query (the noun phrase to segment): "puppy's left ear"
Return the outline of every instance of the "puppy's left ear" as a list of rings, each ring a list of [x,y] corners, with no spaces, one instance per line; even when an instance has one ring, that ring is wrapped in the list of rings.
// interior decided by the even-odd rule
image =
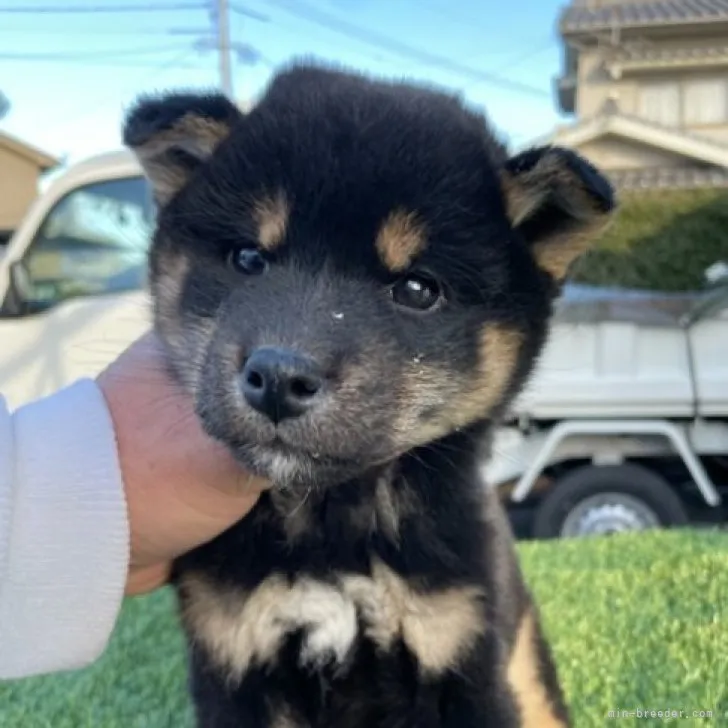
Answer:
[[[538,265],[560,282],[564,279],[571,265],[608,226],[616,208],[615,191],[604,176],[586,160],[574,152],[564,148],[548,146],[529,150],[513,157],[506,162],[501,174],[501,182],[508,216],[513,227],[522,234],[531,248]]]
[[[157,203],[163,206],[182,188],[196,168],[207,160],[219,145],[230,133],[234,124],[243,117],[242,112],[222,94],[199,94],[172,93],[162,96],[148,96],[140,98],[127,114],[123,126],[123,143],[133,150],[151,183]]]

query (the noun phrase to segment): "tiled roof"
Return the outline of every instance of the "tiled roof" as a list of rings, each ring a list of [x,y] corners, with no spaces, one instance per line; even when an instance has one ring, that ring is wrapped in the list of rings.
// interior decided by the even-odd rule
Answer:
[[[588,7],[573,5],[567,7],[561,15],[560,24],[561,31],[567,33],[586,31],[606,30],[615,27],[635,27],[657,25],[668,25],[686,23],[706,22],[718,20],[728,21],[728,0],[655,0],[651,2],[629,2],[599,7]]]
[[[625,170],[611,170],[606,172],[616,187],[622,189],[683,189],[713,187],[728,187],[728,169],[718,168],[710,169],[690,167],[686,168],[653,168]]]

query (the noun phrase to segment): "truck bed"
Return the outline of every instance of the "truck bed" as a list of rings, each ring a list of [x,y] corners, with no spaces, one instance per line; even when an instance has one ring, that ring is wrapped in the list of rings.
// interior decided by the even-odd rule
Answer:
[[[513,414],[541,420],[568,418],[651,417],[692,417],[698,414],[704,417],[728,418],[728,295],[723,292],[668,294],[593,288],[569,285],[556,306],[556,317],[549,341],[528,387],[514,405]],[[685,318],[702,310],[697,320],[687,328],[681,325]]]

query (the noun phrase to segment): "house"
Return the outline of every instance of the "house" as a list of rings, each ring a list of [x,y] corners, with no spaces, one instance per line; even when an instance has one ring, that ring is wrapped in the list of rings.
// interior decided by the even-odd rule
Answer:
[[[0,132],[0,244],[5,243],[23,218],[29,206],[37,195],[39,176],[59,164],[59,160],[4,132]]]
[[[728,0],[573,0],[560,15],[559,30],[564,49],[563,70],[555,85],[560,110],[575,117],[575,122],[558,128],[550,141],[575,148],[600,167],[622,188],[688,188],[712,186],[728,187]]]

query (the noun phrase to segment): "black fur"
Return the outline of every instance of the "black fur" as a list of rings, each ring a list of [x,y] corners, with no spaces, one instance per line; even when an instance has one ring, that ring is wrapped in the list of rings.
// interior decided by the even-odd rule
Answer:
[[[248,675],[240,686],[228,687],[201,650],[193,655],[193,675],[207,674],[205,681],[192,681],[201,726],[218,726],[206,719],[207,710],[222,698],[231,704],[242,701],[252,713],[264,714],[267,700],[287,702],[305,719],[304,726],[354,728],[434,727],[519,726],[505,683],[492,667],[502,660],[504,632],[499,622],[498,585],[486,563],[481,534],[480,494],[474,490],[474,463],[452,462],[462,446],[472,451],[471,434],[463,434],[440,449],[403,459],[395,483],[412,482],[427,508],[406,519],[399,548],[378,533],[352,533],[347,527],[350,503],[371,497],[372,480],[363,478],[336,486],[314,505],[315,529],[291,547],[282,529],[271,515],[272,506],[267,495],[248,518],[212,543],[179,561],[178,570],[209,570],[211,563],[222,577],[251,590],[272,572],[282,570],[292,578],[303,573],[325,580],[338,571],[368,574],[373,554],[381,558],[403,577],[420,580],[426,590],[461,583],[484,583],[493,600],[485,605],[483,618],[494,627],[491,634],[473,647],[472,674],[480,677],[470,691],[468,674],[458,677],[458,669],[440,679],[420,683],[416,663],[400,642],[394,654],[376,654],[369,642],[360,639],[351,667],[340,679],[326,672],[311,675],[297,668],[295,636],[288,657],[281,658],[279,669],[258,668]],[[508,595],[506,610],[512,619],[526,608],[526,591]],[[232,713],[242,726],[249,724],[240,718],[247,713]]]
[[[478,473],[483,443],[530,371],[544,341],[555,283],[531,254],[540,232],[530,228],[528,240],[508,219],[501,175],[516,177],[538,160],[522,156],[513,163],[481,117],[452,97],[406,84],[379,82],[341,71],[303,66],[280,73],[256,109],[231,121],[231,132],[161,211],[151,258],[153,286],[172,270],[180,255],[188,263],[179,274],[177,298],[161,285],[155,288],[156,326],[167,343],[171,367],[195,398],[202,422],[210,434],[227,444],[246,467],[277,480],[249,516],[215,540],[179,560],[174,571],[184,613],[196,596],[187,576],[202,574],[235,615],[273,573],[294,584],[303,577],[338,588],[344,576],[370,576],[378,562],[422,598],[472,586],[483,591],[475,606],[480,632],[442,668],[426,669],[401,633],[385,650],[364,634],[368,617],[358,602],[358,631],[343,660],[332,654],[314,667],[299,665],[310,624],[293,625],[273,660],[253,660],[233,679],[188,613],[184,620],[190,636],[191,684],[199,725],[205,728],[532,728],[567,724],[567,714],[552,661],[514,554],[510,530],[495,493],[483,489]],[[237,382],[241,365],[255,348],[270,345],[291,347],[313,358],[326,374],[326,398],[309,413],[274,426],[240,399]],[[244,276],[226,264],[231,250],[258,245],[254,202],[282,193],[287,205],[281,243],[264,255],[269,265],[262,275]],[[383,263],[374,242],[387,217],[396,209],[414,213],[427,241],[406,272],[394,273]],[[210,101],[173,96],[135,110],[125,137],[133,148],[144,144],[183,110],[208,114]],[[534,614],[536,639],[527,655],[537,676],[533,691],[546,693],[535,724],[507,671],[528,613]],[[391,300],[390,288],[410,273],[434,277],[444,294],[444,303],[427,312],[402,309]],[[599,208],[611,206],[601,176],[570,153],[563,158]]]

